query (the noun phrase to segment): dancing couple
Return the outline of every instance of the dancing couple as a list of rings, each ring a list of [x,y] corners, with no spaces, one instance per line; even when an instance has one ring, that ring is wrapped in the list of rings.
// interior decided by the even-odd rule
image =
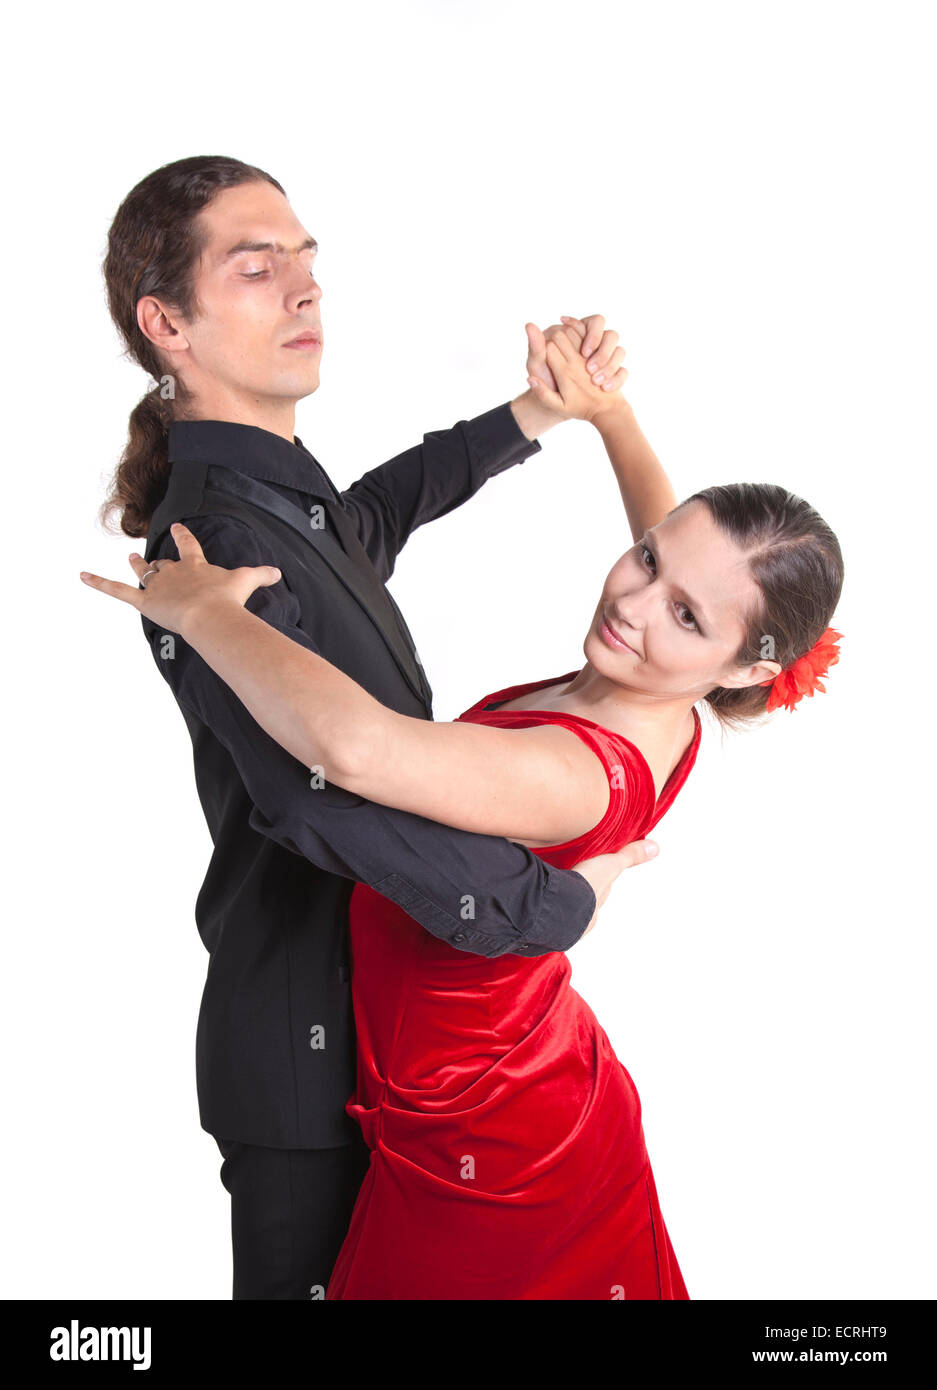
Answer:
[[[414,1299],[685,1299],[689,1296],[660,1207],[634,1083],[588,1004],[571,986],[567,949],[591,929],[618,873],[649,858],[648,836],[678,796],[699,754],[704,703],[715,723],[734,730],[812,694],[838,655],[832,621],[844,578],[837,537],[808,503],[776,484],[709,485],[680,502],[623,394],[624,353],[600,314],[527,329],[527,392],[481,415],[433,433],[340,492],[294,431],[296,402],[317,389],[324,341],[314,241],[269,173],[231,158],[193,157],[157,169],[127,194],[110,227],[104,270],[110,311],[129,355],[157,381],[137,406],[101,519],[118,512],[123,535],[147,538],[146,555],[130,555],[137,586],[83,573],[83,582],[137,609],[157,667],[172,689],[192,739],[196,784],[214,847],[194,913],[210,957],[195,1041],[200,1120],[219,1145],[231,1208],[235,1298]],[[432,691],[403,617],[385,586],[409,534],[466,501],[491,477],[539,453],[538,435],[571,418],[594,425],[612,465],[634,545],[612,562],[591,616],[583,614],[582,666],[479,694],[452,723],[433,720]],[[503,601],[512,621],[552,630],[530,578]],[[164,825],[156,842],[162,883],[172,838]],[[371,372],[372,345],[365,325],[359,371]],[[471,559],[491,562],[484,542]]]

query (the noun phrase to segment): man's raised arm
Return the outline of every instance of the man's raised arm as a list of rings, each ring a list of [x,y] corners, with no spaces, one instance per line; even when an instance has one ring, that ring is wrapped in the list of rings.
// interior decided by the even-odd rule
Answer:
[[[543,409],[529,391],[472,419],[460,420],[452,428],[424,433],[423,441],[364,474],[341,495],[363,545],[382,582],[386,582],[407,539],[420,526],[450,512],[473,496],[489,479],[542,450],[534,435],[557,423],[557,417]]]

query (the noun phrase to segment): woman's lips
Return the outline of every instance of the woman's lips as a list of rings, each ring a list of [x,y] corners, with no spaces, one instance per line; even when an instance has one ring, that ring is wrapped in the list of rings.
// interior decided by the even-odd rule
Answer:
[[[613,632],[612,632],[604,618],[600,621],[600,633],[607,644],[617,650],[630,652],[632,654],[637,655],[637,653]]]
[[[284,345],[286,347],[299,350],[318,350],[321,346],[320,339],[313,337],[307,337],[294,340]]]

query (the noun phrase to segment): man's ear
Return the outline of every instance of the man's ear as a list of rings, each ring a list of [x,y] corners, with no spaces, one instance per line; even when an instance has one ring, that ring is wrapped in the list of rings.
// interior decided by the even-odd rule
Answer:
[[[173,316],[169,308],[154,296],[145,296],[137,302],[136,309],[137,322],[142,333],[158,348],[169,353],[187,349],[189,345],[187,337],[173,322]]]

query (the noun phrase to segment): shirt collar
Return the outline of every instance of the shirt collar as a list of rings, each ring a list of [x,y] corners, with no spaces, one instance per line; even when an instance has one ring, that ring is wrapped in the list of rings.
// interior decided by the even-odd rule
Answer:
[[[259,480],[289,487],[310,495],[335,501],[339,494],[322,467],[297,435],[291,443],[281,436],[256,426],[227,421],[197,420],[171,422],[168,433],[168,461],[187,460],[223,465]]]

